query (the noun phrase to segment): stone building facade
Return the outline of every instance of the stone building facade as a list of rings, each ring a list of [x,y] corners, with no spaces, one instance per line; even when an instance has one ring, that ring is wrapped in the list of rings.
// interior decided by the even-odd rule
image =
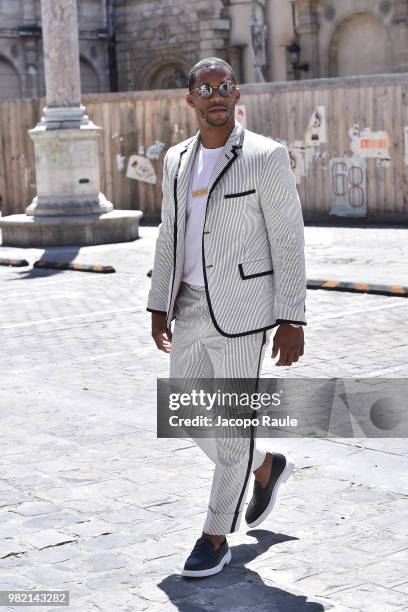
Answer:
[[[39,97],[45,94],[42,41],[41,36],[41,9],[40,0],[0,0],[0,99],[23,97]],[[83,92],[109,91],[109,81],[107,51],[107,9],[105,0],[78,0],[81,78]]]
[[[206,56],[215,55],[225,58],[233,65],[241,82],[258,82],[408,71],[408,0],[194,0],[78,0],[81,73],[83,92],[100,92],[118,89],[122,91],[131,90],[184,87],[188,70],[193,63]],[[44,83],[41,35],[40,0],[0,0],[0,98],[35,97],[44,94]]]
[[[309,73],[301,77],[327,77],[398,72],[408,71],[408,0],[296,0],[296,17],[298,38],[302,51],[302,62],[309,62]]]
[[[408,0],[195,0],[117,0],[115,25],[118,73],[120,90],[161,88],[184,85],[186,72],[191,64],[204,56],[217,55],[229,60],[236,70],[241,82],[258,82],[408,71]],[[292,55],[288,50],[294,42],[299,46],[298,57]]]

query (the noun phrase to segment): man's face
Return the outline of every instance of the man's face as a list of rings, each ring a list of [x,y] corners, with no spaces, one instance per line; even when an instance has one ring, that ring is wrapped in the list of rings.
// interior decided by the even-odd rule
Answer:
[[[192,92],[187,94],[187,101],[189,105],[195,109],[196,114],[199,125],[223,126],[229,121],[234,118],[235,106],[240,96],[239,88],[229,96],[221,96],[218,89],[214,89],[211,98],[202,98],[196,89],[201,85],[206,84],[216,88],[223,82],[228,82],[232,83],[231,75],[227,68],[221,67],[215,67],[213,68],[202,68],[197,73]]]

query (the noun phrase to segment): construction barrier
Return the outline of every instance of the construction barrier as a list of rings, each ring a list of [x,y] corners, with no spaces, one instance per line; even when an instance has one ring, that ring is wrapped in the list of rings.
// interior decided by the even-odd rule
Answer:
[[[18,267],[28,266],[29,264],[28,260],[22,259],[18,259],[0,258],[0,265]]]
[[[391,296],[408,297],[408,287],[404,287],[396,285],[388,285],[372,284],[360,282],[356,283],[328,280],[307,280],[307,289],[321,289],[337,291],[373,294]]]
[[[55,262],[43,260],[39,260],[34,263],[34,268],[52,269],[71,270],[100,273],[112,273],[116,272],[113,266],[107,265],[88,265],[76,263],[64,262]]]

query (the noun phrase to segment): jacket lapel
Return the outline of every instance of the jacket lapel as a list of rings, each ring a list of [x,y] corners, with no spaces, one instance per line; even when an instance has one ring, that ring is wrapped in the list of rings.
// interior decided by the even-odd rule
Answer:
[[[209,196],[212,192],[225,173],[238,157],[237,151],[242,147],[243,140],[245,129],[236,121],[235,125],[224,147],[224,149],[221,155],[218,163],[215,169],[209,185]]]
[[[188,141],[180,153],[177,171],[174,180],[174,194],[175,212],[174,223],[173,264],[173,274],[169,306],[171,313],[173,308],[174,288],[177,270],[180,277],[183,264],[184,242],[184,233],[186,217],[186,208],[192,168],[193,163],[198,146],[200,142],[200,134],[198,130],[195,136]],[[237,152],[242,146],[245,131],[239,123],[235,121],[235,125],[225,145],[209,186],[209,198],[216,185],[238,156]],[[177,258],[179,237],[182,245],[179,259]]]
[[[175,180],[175,188],[177,199],[177,210],[179,222],[182,220],[185,214],[191,175],[192,167],[197,149],[201,141],[199,132],[186,144],[184,149],[180,152],[180,156],[178,170]],[[211,193],[219,181],[238,156],[237,151],[241,148],[245,131],[239,123],[235,121],[235,125],[229,136],[214,172],[209,185],[209,195]]]
[[[195,155],[199,142],[199,132],[186,145],[186,146],[180,153],[180,157],[178,171],[175,180],[175,194],[177,197],[177,212],[179,221],[182,221],[184,217],[186,209],[192,167]]]

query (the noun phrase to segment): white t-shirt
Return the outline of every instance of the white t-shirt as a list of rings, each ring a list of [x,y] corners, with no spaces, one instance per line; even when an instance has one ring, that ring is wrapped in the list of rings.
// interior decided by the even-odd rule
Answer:
[[[188,283],[200,286],[204,286],[204,282],[202,266],[202,235],[204,223],[209,184],[224,147],[212,149],[208,149],[200,145],[199,150],[196,155],[192,171],[192,177],[190,181],[189,195],[187,203],[185,237],[184,260],[183,276],[182,280]]]

